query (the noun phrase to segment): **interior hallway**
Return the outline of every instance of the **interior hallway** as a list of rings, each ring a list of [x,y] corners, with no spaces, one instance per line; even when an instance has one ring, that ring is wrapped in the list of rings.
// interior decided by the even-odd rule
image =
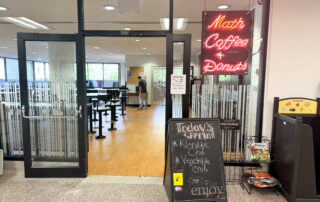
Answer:
[[[159,106],[157,107],[150,107],[146,110],[137,110],[136,107],[127,107],[126,116],[122,116],[118,112],[118,120],[115,125],[117,129],[116,131],[110,131],[106,130],[110,127],[110,115],[106,116],[103,116],[103,134],[107,138],[99,140],[94,137],[99,134],[96,128],[97,134],[89,134],[89,167],[88,174],[93,175],[131,176],[163,176],[164,168],[165,127],[165,106]],[[99,123],[98,121],[94,122],[94,126],[98,127]]]

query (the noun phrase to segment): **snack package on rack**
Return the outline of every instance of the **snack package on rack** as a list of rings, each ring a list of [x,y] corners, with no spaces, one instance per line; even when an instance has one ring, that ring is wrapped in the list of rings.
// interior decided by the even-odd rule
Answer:
[[[251,153],[251,160],[263,162],[270,162],[270,157],[269,144],[267,143],[253,143],[249,146]]]
[[[250,169],[246,169],[242,174],[246,179],[248,183],[260,188],[269,187],[273,187],[279,185],[279,181],[270,175],[270,174],[263,170],[259,168],[248,168]]]

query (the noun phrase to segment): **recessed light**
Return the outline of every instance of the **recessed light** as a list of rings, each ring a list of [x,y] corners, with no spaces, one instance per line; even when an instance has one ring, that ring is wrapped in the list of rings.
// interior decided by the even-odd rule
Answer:
[[[200,42],[201,42],[201,39],[198,39],[195,41]]]
[[[106,53],[110,55],[114,53]]]
[[[108,11],[115,10],[115,6],[109,5],[105,5],[107,6],[103,6],[103,9]]]
[[[1,6],[0,7],[0,11],[4,11],[8,10],[8,8]]]
[[[92,47],[95,49],[102,49],[99,47]]]
[[[147,55],[151,55],[151,53],[147,53]]]
[[[217,8],[221,10],[228,9],[230,6],[226,4],[222,4],[217,7]]]
[[[124,30],[128,31],[133,29],[129,27],[125,27]]]
[[[139,42],[142,40],[137,39],[134,41]]]
[[[173,26],[175,30],[184,30],[186,28],[188,20],[187,18],[174,18],[173,21]],[[160,18],[161,29],[165,30],[169,30],[169,26],[170,22],[169,23],[169,18]]]
[[[148,49],[144,47],[145,48],[141,48],[144,50]]]

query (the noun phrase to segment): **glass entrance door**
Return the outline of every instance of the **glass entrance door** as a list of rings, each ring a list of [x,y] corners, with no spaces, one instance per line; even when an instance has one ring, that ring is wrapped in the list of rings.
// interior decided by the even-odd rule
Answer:
[[[18,33],[18,43],[19,65],[21,105],[24,151],[25,173],[25,177],[85,177],[87,174],[87,141],[86,134],[87,130],[86,115],[85,79],[83,38],[80,35],[56,34]],[[27,65],[29,61],[33,61],[33,65]]]

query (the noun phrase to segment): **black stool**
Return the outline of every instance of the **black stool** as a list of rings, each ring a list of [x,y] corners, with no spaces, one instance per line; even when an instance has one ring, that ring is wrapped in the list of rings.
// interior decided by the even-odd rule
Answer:
[[[113,130],[117,130],[118,129],[114,127],[114,123],[117,121],[116,116],[116,107],[121,105],[117,104],[111,104],[107,106],[111,107],[110,108],[111,112],[111,125],[109,129],[108,129],[109,131]]]
[[[89,117],[89,131],[87,131],[91,134],[95,133],[97,132],[93,130],[92,115],[92,103],[88,103],[87,106]]]
[[[99,108],[95,108],[95,112],[96,110],[99,114],[99,135],[94,138],[98,139],[102,139],[106,137],[107,136],[103,136],[102,133],[102,113],[105,112],[109,111],[111,109],[108,107],[103,107]]]
[[[98,106],[99,99],[97,98],[92,98],[93,106],[96,107]],[[98,119],[96,117],[96,111],[94,111],[94,119],[93,117],[92,121],[98,121]]]

